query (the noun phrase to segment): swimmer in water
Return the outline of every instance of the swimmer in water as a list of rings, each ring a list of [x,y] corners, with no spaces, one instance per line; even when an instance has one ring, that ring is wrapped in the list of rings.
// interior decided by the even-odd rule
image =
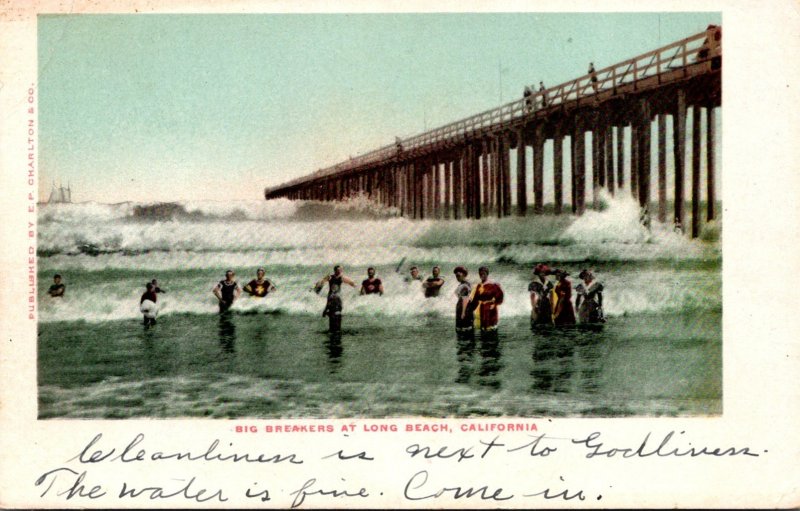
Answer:
[[[568,278],[569,274],[566,270],[554,270],[556,276],[557,282],[554,288],[556,299],[553,312],[553,322],[555,326],[566,326],[575,325],[576,321],[574,310],[571,300],[572,289],[572,285]]]
[[[155,290],[155,286],[151,283],[146,283],[146,290],[140,298],[140,309],[143,314],[144,327],[149,327],[156,324],[157,306],[156,307],[157,299],[157,293]],[[144,304],[149,301],[153,303]]]
[[[360,294],[363,295],[377,294],[382,296],[384,292],[383,285],[381,279],[375,277],[375,267],[368,267],[367,274],[368,278],[363,281],[361,287]]]
[[[457,299],[455,313],[455,323],[457,333],[463,333],[472,332],[474,329],[474,316],[473,311],[468,307],[472,288],[470,282],[466,280],[469,271],[464,266],[459,266],[454,269],[454,273],[459,284],[454,293]]]
[[[504,299],[504,294],[502,289],[499,284],[488,279],[489,269],[485,266],[479,268],[479,274],[481,282],[476,285],[475,290],[468,307],[472,310],[478,309],[480,320],[480,329],[483,331],[492,331],[496,330],[499,322],[499,315],[498,306],[502,304]]]
[[[238,299],[241,294],[242,290],[235,278],[235,272],[227,269],[224,280],[219,281],[212,291],[219,301],[219,309],[220,313],[228,311],[236,299]]]
[[[603,310],[603,284],[596,279],[592,271],[585,269],[580,272],[579,277],[584,282],[577,285],[575,289],[576,293],[576,308],[578,312],[578,318],[582,324],[596,324],[605,322]]]
[[[54,282],[48,289],[48,294],[52,297],[63,297],[65,292],[65,284],[62,283],[62,276],[59,274],[55,274],[53,278]]]
[[[351,279],[344,275],[343,269],[340,265],[336,265],[333,270],[332,274],[327,275],[315,284],[315,290],[318,294],[327,282],[329,288],[326,305],[322,315],[329,317],[329,328],[331,332],[337,332],[341,330],[342,307],[341,290],[342,284],[347,284],[355,288],[355,284]]]
[[[425,298],[438,297],[441,287],[445,284],[445,279],[440,276],[440,267],[435,265],[432,269],[432,276],[425,280],[422,285],[424,292]]]
[[[275,286],[271,282],[265,278],[265,270],[262,268],[258,268],[256,278],[252,280],[244,286],[244,291],[251,296],[261,298],[276,290]]]
[[[553,285],[547,277],[551,274],[551,270],[547,265],[540,263],[535,266],[533,272],[533,278],[528,287],[531,305],[531,326],[549,325],[553,324],[552,316],[551,299],[550,300]]]
[[[419,274],[419,270],[417,266],[412,266],[409,270],[411,274],[404,279],[406,283],[420,282],[421,283],[423,279],[421,275]]]

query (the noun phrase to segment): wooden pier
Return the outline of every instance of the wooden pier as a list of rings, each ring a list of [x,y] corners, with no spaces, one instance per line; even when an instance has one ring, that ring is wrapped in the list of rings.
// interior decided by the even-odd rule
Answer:
[[[640,204],[644,221],[650,222],[652,166],[651,150],[653,127],[656,135],[657,220],[669,221],[667,209],[667,162],[670,157],[674,172],[672,223],[686,230],[686,173],[691,170],[691,236],[699,236],[702,222],[715,219],[715,109],[721,107],[721,72],[722,62],[721,27],[711,26],[704,32],[503,105],[389,145],[264,191],[266,199],[287,198],[294,200],[340,201],[360,193],[413,219],[457,219],[544,213],[544,155],[546,141],[552,141],[554,214],[564,213],[565,138],[570,138],[568,187],[572,214],[581,215],[587,208],[587,186],[591,186],[589,204],[596,209],[601,187],[613,195],[627,189]],[[706,216],[701,215],[701,157],[704,146],[706,155]],[[686,170],[687,116],[692,119],[690,167]],[[512,202],[510,151],[516,151],[516,188]],[[532,147],[532,205],[528,200],[528,163],[526,153]],[[666,153],[667,122],[672,128],[672,156]],[[586,158],[586,132],[592,132],[590,158]],[[630,181],[625,183],[624,162],[630,158]],[[587,184],[587,164],[591,170],[591,182]],[[630,143],[624,140],[624,132],[630,131]],[[707,121],[701,126],[701,112]]]

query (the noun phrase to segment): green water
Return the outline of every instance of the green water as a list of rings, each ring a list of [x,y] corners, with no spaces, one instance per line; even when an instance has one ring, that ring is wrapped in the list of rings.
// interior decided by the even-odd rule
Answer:
[[[721,312],[697,313],[624,315],[611,319],[599,332],[580,329],[532,331],[526,317],[503,318],[497,341],[476,334],[474,340],[456,338],[451,319],[433,315],[410,323],[401,317],[345,316],[342,337],[328,335],[324,318],[313,315],[248,312],[221,316],[209,314],[177,314],[161,318],[157,326],[146,331],[137,318],[103,322],[63,321],[39,324],[39,417],[123,418],[132,417],[341,417],[600,416],[721,414],[722,410]]]

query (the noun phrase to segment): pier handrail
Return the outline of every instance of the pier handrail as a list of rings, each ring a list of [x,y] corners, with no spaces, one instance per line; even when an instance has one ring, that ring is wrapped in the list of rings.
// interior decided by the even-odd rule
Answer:
[[[577,78],[501,105],[427,131],[365,153],[307,175],[270,188],[269,192],[364,167],[394,160],[406,154],[414,155],[433,145],[456,139],[464,140],[511,127],[516,123],[531,117],[541,116],[572,103],[578,103],[610,90],[615,91],[623,85],[632,84],[635,91],[636,83],[642,79],[685,68],[690,64],[702,62],[721,55],[721,40],[711,45],[706,38],[711,35],[707,30],[702,32],[604,68],[583,75]],[[700,58],[699,53],[704,48],[711,50],[705,57]],[[681,60],[679,66],[672,65],[677,57]],[[665,58],[665,54],[674,50],[674,54]]]

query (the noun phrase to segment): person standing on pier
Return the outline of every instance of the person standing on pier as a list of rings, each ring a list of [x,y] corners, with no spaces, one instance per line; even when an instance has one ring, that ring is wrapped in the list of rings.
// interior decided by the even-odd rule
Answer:
[[[555,270],[554,274],[556,275],[557,281],[554,290],[556,300],[553,306],[553,324],[556,326],[566,326],[575,325],[576,321],[574,310],[571,300],[572,290],[571,282],[566,277],[570,274],[564,270]]]
[[[241,294],[242,290],[235,278],[235,272],[231,270],[227,270],[225,274],[225,279],[218,282],[218,283],[212,290],[213,293],[217,298],[219,302],[219,309],[220,313],[228,311],[236,299],[238,299]]]
[[[551,294],[553,289],[553,285],[547,277],[552,272],[546,264],[540,263],[534,267],[533,274],[533,279],[528,286],[528,290],[530,294],[531,310],[531,326],[552,325],[552,321]]]
[[[441,287],[445,284],[445,279],[440,276],[440,267],[435,265],[432,269],[432,276],[425,280],[422,285],[424,292],[426,298],[437,297],[439,294]]]
[[[470,296],[473,287],[466,279],[468,271],[464,266],[459,266],[454,269],[454,273],[458,283],[458,285],[454,293],[457,299],[455,313],[455,324],[457,333],[467,333],[474,331],[474,312],[469,308]]]
[[[603,284],[597,280],[592,272],[587,269],[580,271],[579,278],[584,282],[577,285],[575,289],[576,293],[576,302],[575,306],[578,312],[578,317],[582,324],[595,324],[605,322],[602,305],[603,303]]]
[[[492,331],[496,330],[499,322],[499,315],[498,306],[503,303],[504,295],[502,288],[499,284],[488,279],[489,271],[488,267],[483,266],[479,268],[479,276],[481,280],[477,285],[469,303],[469,309],[473,311],[478,308],[481,331]]]
[[[706,37],[698,50],[695,61],[703,60],[716,55],[720,44],[721,36],[721,32],[718,26],[712,24],[707,26],[706,33]]]
[[[533,111],[533,104],[531,96],[533,95],[533,91],[529,86],[525,86],[523,94],[525,109],[525,113],[529,113]]]
[[[598,79],[596,71],[593,62],[590,62],[588,72],[590,76],[591,85],[595,94],[598,92]]]
[[[369,267],[367,271],[368,278],[362,281],[362,285],[360,290],[360,294],[363,295],[377,294],[381,296],[383,295],[384,291],[383,285],[381,279],[375,277],[375,267]]]
[[[318,294],[327,282],[329,288],[326,305],[322,315],[329,317],[329,329],[332,333],[341,331],[342,310],[343,308],[341,296],[341,290],[342,284],[348,284],[355,289],[355,284],[351,279],[344,275],[343,269],[340,265],[336,265],[333,270],[333,274],[325,275],[315,286],[315,290]]]
[[[539,84],[539,90],[538,90],[541,96],[541,104],[542,108],[545,108],[548,104],[548,98],[546,89],[543,83],[543,81],[540,81]]]

